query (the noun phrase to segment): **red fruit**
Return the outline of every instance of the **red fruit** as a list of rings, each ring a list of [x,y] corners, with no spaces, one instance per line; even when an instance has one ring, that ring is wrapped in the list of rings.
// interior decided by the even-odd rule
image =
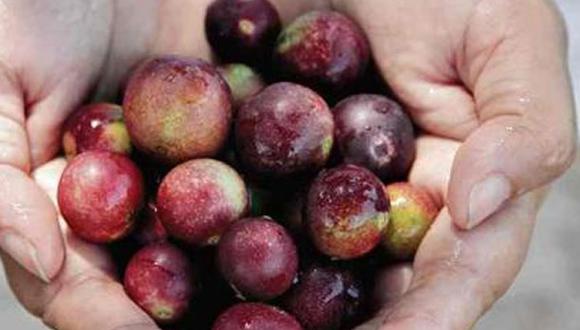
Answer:
[[[206,32],[208,40],[213,49],[221,59],[229,62],[236,61],[261,64],[268,59],[272,48],[281,27],[279,15],[274,7],[266,0],[216,0],[208,8],[205,21]]]
[[[62,141],[65,154],[69,159],[80,153],[87,151],[108,151],[123,154],[130,154],[131,150],[131,145],[130,138],[123,120],[123,111],[121,107],[114,104],[100,103],[98,104],[91,104],[80,108],[69,117],[64,126],[63,141]]]
[[[285,28],[279,36],[275,50],[275,57],[284,77],[298,81],[312,87],[336,92],[341,91],[351,86],[365,73],[370,57],[369,45],[364,33],[354,22],[347,17],[337,12],[331,11],[313,11],[299,17]]]
[[[300,324],[291,316],[285,312],[269,305],[257,303],[240,303],[230,308],[221,314],[213,325],[213,330],[298,330],[302,330]]]
[[[70,162],[64,171],[59,184],[58,193],[58,203],[62,215],[74,233],[88,241],[96,243],[106,243],[114,241],[126,236],[133,227],[135,219],[143,202],[144,188],[142,175],[133,162],[126,157],[115,153],[99,151],[89,151],[79,155]]]
[[[260,93],[243,104],[239,110],[235,128],[237,149],[243,165],[251,172],[268,176],[278,177],[315,170],[322,167],[328,159],[333,143],[333,132],[334,126],[331,112],[324,100],[310,89],[291,83],[277,83],[266,88]]]
[[[149,201],[146,206],[142,216],[133,235],[139,244],[146,245],[158,242],[163,242],[167,240],[168,236],[167,232],[163,226],[159,218],[158,213],[157,207],[153,201]]]
[[[383,244],[387,252],[395,258],[404,260],[411,259],[415,254],[420,244],[434,220],[439,211],[435,203],[427,191],[404,182],[387,185],[386,190],[391,202],[390,221],[384,235]]]
[[[340,329],[356,315],[362,304],[361,285],[354,280],[353,275],[349,272],[329,267],[318,267],[314,266],[305,271],[300,277],[299,283],[294,287],[284,299],[283,307],[301,323],[306,330],[323,330]]]
[[[208,159],[197,159],[182,164],[171,170],[163,180],[158,190],[157,197],[158,214],[164,227],[171,236],[196,245],[212,245],[217,244],[223,232],[236,220],[243,216],[248,211],[248,194],[242,179],[234,169],[219,161]]]
[[[265,84],[260,76],[252,69],[244,64],[236,63],[228,64],[219,68],[220,73],[229,85],[231,91],[235,110],[247,99],[257,94],[264,89]]]
[[[222,148],[228,135],[232,116],[230,92],[226,82],[212,65],[199,59],[171,56],[149,59],[140,65],[130,78],[126,91],[123,106],[127,127],[132,140],[136,147],[154,158],[163,162],[175,164],[194,158],[214,156]]]
[[[171,323],[180,319],[187,312],[191,298],[196,290],[194,280],[193,267],[185,254],[177,248],[167,243],[157,243],[143,248],[132,258],[127,267],[124,278],[124,286],[128,296],[155,320],[161,323]]]
[[[349,97],[337,104],[333,110],[336,125],[335,134],[338,149],[345,163],[354,164],[368,168],[383,180],[389,181],[406,177],[415,157],[415,142],[412,123],[399,104],[383,96],[367,94],[362,94]]]
[[[242,295],[263,300],[275,298],[285,292],[291,285],[296,275],[298,264],[298,257],[296,247],[292,239],[283,227],[267,218],[248,218],[237,222],[228,229],[219,244],[217,257],[220,270],[227,281]]]
[[[323,253],[336,259],[350,259],[359,257],[371,251],[380,241],[388,222],[389,200],[379,179],[366,169],[353,165],[344,165],[321,173],[311,186],[308,196],[306,208],[307,225],[312,239],[317,248]]]

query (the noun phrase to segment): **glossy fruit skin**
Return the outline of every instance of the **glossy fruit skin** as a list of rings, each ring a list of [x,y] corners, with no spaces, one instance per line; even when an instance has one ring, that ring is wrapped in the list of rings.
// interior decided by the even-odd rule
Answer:
[[[365,94],[360,94],[346,98],[335,106],[333,110],[335,121],[335,136],[338,149],[343,162],[365,167],[372,171],[383,180],[390,181],[405,178],[409,171],[415,158],[415,141],[412,122],[398,103],[381,95]]]
[[[383,239],[383,244],[388,254],[397,259],[404,260],[412,259],[416,252],[420,244],[439,212],[438,208],[429,194],[421,188],[405,182],[399,182],[386,186],[386,190],[391,202],[390,221],[385,232]]]
[[[269,59],[275,41],[281,28],[280,18],[275,8],[266,0],[215,0],[208,8],[205,21],[207,39],[215,52],[224,62],[240,62],[256,64],[262,64]]]
[[[284,297],[282,307],[296,318],[306,330],[339,330],[352,318],[356,315],[362,304],[362,288],[350,272],[332,267],[328,267],[314,265],[301,274],[298,284]]]
[[[70,159],[80,153],[87,151],[108,151],[128,155],[131,153],[131,142],[123,118],[123,111],[121,106],[107,103],[97,103],[83,106],[73,113],[66,121],[63,128],[63,146],[66,157]]]
[[[388,222],[389,200],[379,179],[366,169],[355,165],[343,165],[336,168],[321,172],[312,185],[308,194],[306,206],[306,223],[311,238],[320,252],[336,259],[351,259],[363,256],[372,250],[380,241]]]
[[[297,18],[284,29],[278,38],[274,52],[275,62],[284,78],[297,81],[320,91],[332,91],[337,92],[346,90],[359,80],[365,72],[370,58],[370,47],[365,35],[358,25],[342,14],[334,11],[312,11]]]
[[[168,239],[168,235],[158,215],[158,210],[154,201],[149,201],[144,209],[132,236],[133,236],[140,245],[147,245],[160,242],[164,242]]]
[[[217,263],[222,274],[235,290],[245,297],[263,300],[273,299],[288,290],[296,276],[298,265],[298,255],[296,247],[289,233],[280,225],[268,218],[262,217],[260,218],[246,218],[235,223],[227,230],[218,246]]]
[[[241,163],[248,171],[267,177],[281,178],[290,175],[316,171],[326,163],[332,149],[334,125],[332,115],[325,101],[313,91],[296,84],[283,82],[271,85],[255,96],[244,103],[239,110],[235,125],[236,145]]]
[[[193,266],[185,254],[176,247],[168,243],[156,243],[143,248],[132,258],[127,267],[124,278],[124,287],[130,298],[136,303],[156,321],[160,323],[172,323],[182,318],[187,311],[193,294],[197,291]]]
[[[241,303],[231,307],[220,315],[214,324],[211,330],[299,330],[303,329],[294,317],[279,309],[269,305],[258,303]]]
[[[170,171],[159,186],[157,197],[158,216],[170,236],[197,246],[216,245],[224,231],[235,221],[248,212],[248,194],[243,180],[233,168],[221,162],[210,159],[196,159],[181,164]]]
[[[58,203],[62,215],[74,233],[85,240],[95,243],[108,243],[123,238],[133,229],[136,217],[143,203],[144,193],[144,187],[143,178],[139,170],[131,160],[119,154],[101,151],[89,151],[78,155],[70,162],[64,171],[59,184],[58,193]]]
[[[200,59],[174,56],[165,56],[147,60],[140,65],[130,77],[123,102],[125,120],[132,141],[136,147],[156,160],[169,164],[176,164],[193,158],[210,157],[218,153],[226,141],[230,128],[232,113],[231,94],[228,86],[215,67]]]
[[[248,66],[241,63],[231,63],[226,65],[225,65],[218,68],[219,72],[226,81],[231,90],[234,109],[235,111],[247,99],[254,96],[264,89],[266,85],[258,73]]]

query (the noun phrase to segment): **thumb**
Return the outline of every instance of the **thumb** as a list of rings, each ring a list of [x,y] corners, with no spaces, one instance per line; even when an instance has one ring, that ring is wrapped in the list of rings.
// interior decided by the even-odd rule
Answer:
[[[14,80],[8,75],[0,72],[0,248],[12,258],[27,270],[46,282],[53,278],[59,271],[63,263],[64,251],[62,239],[58,225],[56,209],[47,195],[29,176],[30,166],[29,146],[25,126],[24,103],[22,99],[22,94]]]
[[[464,229],[469,229],[477,225],[494,213],[513,197],[549,183],[563,173],[571,164],[574,159],[576,140],[574,117],[574,108],[567,70],[565,31],[558,13],[549,4],[528,6],[526,19],[516,18],[506,21],[507,27],[499,25],[498,30],[510,30],[510,34],[495,42],[483,35],[489,32],[488,23],[475,21],[465,38],[465,62],[460,68],[465,83],[473,94],[480,125],[466,140],[458,151],[454,163],[448,191],[448,205],[455,224]],[[495,43],[495,47],[486,47],[494,51],[482,52],[485,42]]]

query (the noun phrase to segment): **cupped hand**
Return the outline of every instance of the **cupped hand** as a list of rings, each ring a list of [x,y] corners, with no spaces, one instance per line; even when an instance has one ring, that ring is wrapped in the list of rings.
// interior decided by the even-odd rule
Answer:
[[[482,46],[495,44],[491,35],[480,33],[483,42],[470,42],[471,48],[445,35],[444,18],[431,8],[426,15],[436,22],[416,18],[422,8],[397,1],[377,3],[380,9],[392,4],[395,8],[372,11],[372,1],[356,3],[344,1],[333,4],[359,21],[369,35],[375,56],[385,77],[421,127],[434,136],[421,138],[411,180],[430,189],[433,195],[451,208],[442,212],[420,249],[413,267],[413,280],[398,289],[402,292],[410,285],[410,290],[390,304],[368,327],[375,329],[392,326],[413,329],[427,325],[444,329],[468,327],[509,286],[523,261],[541,193],[535,191],[505,203],[485,194],[476,205],[478,216],[492,214],[501,203],[505,207],[473,232],[459,232],[451,223],[451,218],[462,227],[471,227],[480,221],[468,221],[467,191],[489,173],[505,175],[510,186],[502,196],[505,200],[546,183],[566,168],[573,151],[570,89],[566,74],[560,25],[551,10],[546,20],[540,12],[533,16],[545,29],[533,25],[537,35],[548,34],[536,54],[528,38],[511,43],[503,41],[491,51]],[[60,329],[155,329],[154,323],[129,300],[115,277],[111,263],[103,249],[77,240],[57,217],[57,211],[42,187],[53,194],[64,164],[60,159],[39,168],[33,178],[28,174],[31,169],[53,158],[60,144],[60,126],[67,115],[92,92],[99,99],[113,99],[127,74],[138,61],[153,54],[175,53],[210,58],[210,51],[203,34],[203,18],[208,1],[104,0],[47,2],[35,0],[3,0],[0,7],[5,17],[0,34],[1,40],[14,40],[13,46],[0,50],[0,102],[0,129],[0,191],[0,247],[12,258],[3,257],[12,288],[25,307],[52,327]],[[331,6],[328,1],[273,1],[286,21],[306,10]],[[475,67],[468,65],[467,56],[460,57],[461,70],[436,56],[449,53],[460,45],[475,54]],[[522,10],[539,10],[540,1],[532,6],[521,4]],[[495,34],[496,23],[481,23]],[[457,20],[466,24],[476,15],[468,15]],[[501,66],[508,67],[496,73],[482,73]],[[495,18],[484,6],[482,16]],[[413,29],[402,29],[404,17]],[[453,173],[447,199],[448,173]],[[410,274],[395,268],[392,275]],[[539,130],[539,122],[553,128]],[[488,85],[478,82],[489,76]],[[494,54],[504,54],[493,63]],[[453,142],[440,137],[452,138],[462,142]],[[455,11],[463,6],[450,5]],[[530,76],[530,67],[538,70]],[[480,92],[474,92],[476,86],[482,86]]]

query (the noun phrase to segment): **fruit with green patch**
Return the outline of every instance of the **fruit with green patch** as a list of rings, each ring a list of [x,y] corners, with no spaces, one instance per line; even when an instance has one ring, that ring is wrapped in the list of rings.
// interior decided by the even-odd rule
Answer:
[[[210,159],[197,159],[180,164],[169,172],[162,181],[157,192],[157,200],[158,216],[170,236],[197,246],[216,245],[224,231],[235,221],[248,212],[249,202],[248,193],[243,180],[235,170],[222,162]]]
[[[383,239],[383,244],[387,252],[392,256],[398,259],[407,260],[412,258],[415,254],[420,244],[436,217],[439,211],[436,204],[428,193],[424,189],[405,182],[389,184],[385,189],[391,202],[390,221],[385,232]]]

